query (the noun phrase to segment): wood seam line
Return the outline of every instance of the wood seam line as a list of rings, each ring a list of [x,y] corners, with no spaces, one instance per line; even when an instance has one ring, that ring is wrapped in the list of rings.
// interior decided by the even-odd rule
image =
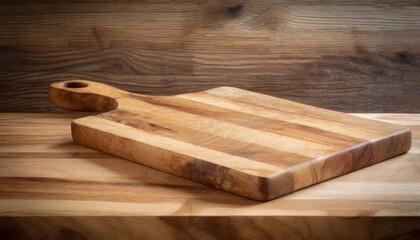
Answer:
[[[65,178],[45,177],[21,176],[23,177],[9,176],[0,176],[0,186],[3,181],[26,182],[30,183],[31,182],[51,184],[65,184],[84,185],[88,184],[89,185],[117,186],[130,187],[134,187],[152,185],[159,185],[153,183],[143,182],[132,180],[127,180],[123,181],[119,180],[113,180],[115,179],[109,180],[100,181],[94,180],[85,180]],[[178,184],[180,183],[172,184],[167,184],[165,185],[178,186],[184,188],[203,188],[199,185],[195,185],[194,186],[195,182],[190,182],[193,184]]]

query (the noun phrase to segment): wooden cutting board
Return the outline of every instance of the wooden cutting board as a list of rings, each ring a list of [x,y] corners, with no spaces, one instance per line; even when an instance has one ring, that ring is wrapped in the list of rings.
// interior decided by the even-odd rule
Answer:
[[[98,115],[80,118],[72,121],[72,135],[75,142],[82,145],[201,183],[256,200],[269,200],[337,176],[348,173],[407,152],[411,145],[411,131],[405,127],[367,119],[298,103],[231,87],[222,87],[200,92],[169,96],[150,96],[130,93],[104,84],[82,80],[74,80],[54,83],[49,87],[49,96],[52,102],[65,109],[104,112]]]

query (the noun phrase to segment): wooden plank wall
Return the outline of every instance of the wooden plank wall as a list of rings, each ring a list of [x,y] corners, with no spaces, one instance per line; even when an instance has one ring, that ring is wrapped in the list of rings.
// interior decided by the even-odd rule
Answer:
[[[312,0],[233,0],[183,1],[77,0],[0,0],[0,111],[61,112],[47,100],[47,86],[54,81],[77,78],[101,81],[129,91],[150,94],[174,94],[202,90],[223,85],[234,86],[331,109],[349,112],[420,112],[420,0],[358,0],[352,1]]]

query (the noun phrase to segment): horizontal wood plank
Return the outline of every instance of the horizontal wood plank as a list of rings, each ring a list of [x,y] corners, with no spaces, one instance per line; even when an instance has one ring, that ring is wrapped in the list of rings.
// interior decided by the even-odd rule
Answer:
[[[343,218],[333,217],[329,218],[309,217],[264,217],[259,217],[163,217],[149,218],[127,217],[81,217],[77,218],[71,217],[28,217],[0,218],[0,236],[11,237],[15,240],[37,239],[44,239],[45,235],[53,239],[170,239],[200,240],[205,239],[243,239],[247,240],[262,239],[317,239],[321,240],[338,239],[350,240],[355,239],[415,239],[418,234],[419,223],[417,218],[371,218],[367,217],[351,218]]]
[[[289,1],[275,0],[253,1],[127,1],[87,1],[45,1],[26,0],[22,1],[1,1],[0,11],[0,111],[20,111],[43,112],[60,111],[49,103],[46,97],[46,87],[54,81],[80,78],[104,82],[132,92],[160,95],[176,94],[197,91],[219,86],[234,86],[296,101],[336,110],[351,112],[418,112],[420,99],[419,65],[420,61],[420,4],[414,1]]]

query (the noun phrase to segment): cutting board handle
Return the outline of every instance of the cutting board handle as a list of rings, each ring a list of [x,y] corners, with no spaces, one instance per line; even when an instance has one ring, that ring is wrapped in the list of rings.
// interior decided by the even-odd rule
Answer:
[[[50,85],[49,90],[49,99],[56,105],[67,110],[88,111],[104,112],[112,110],[116,108],[118,104],[116,99],[124,96],[129,93],[102,83],[101,83],[84,80],[70,80],[68,81],[56,82]]]

